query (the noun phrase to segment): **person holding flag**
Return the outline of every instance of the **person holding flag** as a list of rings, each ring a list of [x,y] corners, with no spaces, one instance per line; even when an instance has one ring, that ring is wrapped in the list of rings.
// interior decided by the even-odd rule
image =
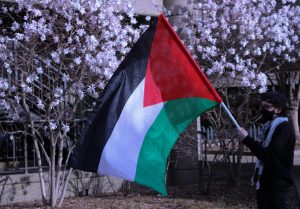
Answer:
[[[295,142],[295,137],[293,129],[293,125],[289,122],[287,115],[289,109],[286,97],[282,94],[278,92],[270,92],[262,95],[261,108],[261,114],[264,124],[261,135],[258,141],[248,135],[248,132],[243,128],[238,128],[238,135],[244,145],[246,145],[257,158],[254,173],[252,179],[252,184],[256,187],[257,209],[288,209],[288,188],[293,185],[292,172]]]

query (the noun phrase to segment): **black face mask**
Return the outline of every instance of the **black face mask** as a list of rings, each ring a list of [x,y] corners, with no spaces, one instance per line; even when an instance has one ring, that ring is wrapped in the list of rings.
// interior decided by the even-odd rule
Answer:
[[[262,121],[265,122],[273,120],[273,115],[274,117],[275,113],[274,111],[268,111],[264,109],[262,109],[261,112],[262,117]]]

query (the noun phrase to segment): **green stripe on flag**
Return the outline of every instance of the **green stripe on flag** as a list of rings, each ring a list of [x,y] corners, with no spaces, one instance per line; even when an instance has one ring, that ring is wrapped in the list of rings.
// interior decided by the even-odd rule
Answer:
[[[164,195],[167,195],[165,183],[166,163],[167,158],[172,148],[179,136],[190,123],[198,116],[209,109],[217,105],[218,103],[211,100],[200,98],[186,98],[184,99],[180,99],[167,102],[152,125],[146,133],[138,158],[137,167],[135,178],[135,182],[148,186],[154,189]]]

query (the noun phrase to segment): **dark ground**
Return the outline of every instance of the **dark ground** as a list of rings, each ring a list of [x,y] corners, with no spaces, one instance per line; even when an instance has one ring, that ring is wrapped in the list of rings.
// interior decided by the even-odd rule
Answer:
[[[215,183],[212,188],[210,197],[200,194],[198,185],[184,186],[168,186],[169,195],[166,198],[161,196],[151,190],[144,189],[135,191],[129,191],[125,196],[122,192],[115,194],[107,194],[96,196],[88,196],[72,198],[69,198],[65,200],[61,208],[64,209],[80,208],[85,209],[151,209],[227,209],[247,209],[256,208],[254,189],[249,184],[244,183],[238,186],[228,186],[227,184]],[[47,209],[51,208],[42,206],[40,202],[30,202],[28,203],[22,203],[0,206],[1,209],[18,209],[31,208]],[[299,201],[295,189],[291,188],[289,195],[289,205],[291,209],[299,209]]]

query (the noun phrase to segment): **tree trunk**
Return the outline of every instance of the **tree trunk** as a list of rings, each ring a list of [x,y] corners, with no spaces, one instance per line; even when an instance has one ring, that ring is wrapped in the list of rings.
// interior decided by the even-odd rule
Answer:
[[[41,154],[38,146],[37,139],[34,138],[33,141],[34,141],[34,145],[36,153],[37,160],[38,164],[39,177],[40,181],[40,185],[41,193],[42,197],[43,205],[46,205],[47,203],[46,192],[45,187],[45,183],[43,173],[42,167]]]
[[[296,138],[296,142],[300,143],[300,138],[299,121],[299,100],[298,98],[294,98],[291,102],[293,110],[291,110],[291,116],[294,127],[295,134]]]
[[[56,164],[55,161],[55,146],[53,147],[52,145],[51,150],[51,170],[50,179],[51,177],[50,184],[50,203],[51,207],[57,206],[56,205],[56,195],[55,191],[56,193],[55,184],[55,172],[56,174],[55,169]]]
[[[181,29],[182,30],[177,30],[177,32],[180,38],[185,40],[187,41],[185,44],[186,46],[190,44],[189,41],[189,35],[191,35],[187,30],[185,30],[189,28],[184,26],[191,23],[191,21],[189,15],[189,11],[188,6],[190,5],[189,2],[191,0],[174,0],[172,1],[168,0],[164,0],[164,5],[168,11],[170,11],[169,21],[174,28],[174,26],[176,27]]]
[[[186,22],[183,20],[188,11],[187,7],[188,3],[188,0],[174,0],[172,1],[168,0],[164,0],[164,6],[165,6],[167,10],[171,12],[170,19],[171,24],[180,25]]]
[[[290,113],[294,128],[296,140],[296,144],[299,144],[300,140],[299,120],[299,112],[300,94],[300,72],[295,72],[297,73],[291,73],[290,77],[289,86],[289,92],[292,109],[290,112]]]
[[[57,169],[56,174],[56,181],[55,185],[56,189],[57,198],[59,198],[59,189],[61,184],[63,184],[64,179],[64,175],[63,177],[61,173],[62,168],[63,154],[63,139],[59,134],[59,139],[58,137],[59,142],[58,157]]]
[[[43,174],[42,165],[41,155],[37,140],[36,135],[36,131],[34,122],[32,118],[31,111],[30,113],[29,107],[26,101],[26,95],[23,93],[21,94],[22,98],[22,103],[28,116],[30,123],[30,128],[31,134],[33,138],[34,146],[35,148],[38,165],[39,176],[41,189],[42,200],[44,205],[48,204],[47,203],[47,200],[45,187],[45,183]],[[22,86],[24,83],[24,76],[22,72],[20,74],[20,79]]]
[[[73,169],[74,168],[70,168],[67,175],[66,179],[64,180],[64,184],[62,190],[62,192],[59,197],[60,199],[58,205],[58,207],[61,207],[62,204],[65,196],[65,192],[69,181],[69,179],[72,173]]]

